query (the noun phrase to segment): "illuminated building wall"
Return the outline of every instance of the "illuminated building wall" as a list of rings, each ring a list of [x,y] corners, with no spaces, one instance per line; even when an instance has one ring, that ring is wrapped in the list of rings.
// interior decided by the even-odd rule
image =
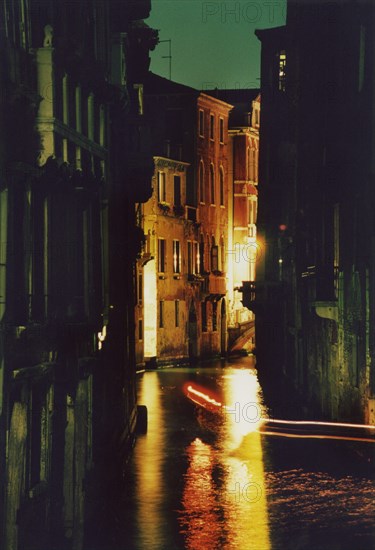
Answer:
[[[224,101],[202,93],[199,97],[197,105],[197,120],[196,183],[199,228],[198,237],[200,260],[199,273],[201,277],[198,313],[199,325],[199,347],[201,356],[208,356],[224,354],[227,349],[227,313],[228,307],[226,299],[227,285],[228,216],[229,198],[228,192],[229,178],[228,149],[229,145],[228,128],[229,113],[233,106]]]
[[[242,286],[243,281],[255,281],[255,267],[260,248],[257,239],[256,227],[258,199],[258,167],[260,112],[260,95],[258,89],[236,89],[234,90],[216,90],[207,92],[233,105],[229,118],[228,151],[228,238],[226,250],[227,274],[228,323],[229,331],[229,348],[235,347],[240,341],[248,340],[246,345],[248,350],[252,349],[255,337],[254,332],[254,314],[242,304],[242,293],[237,290]]]
[[[145,262],[143,269],[144,290],[143,295],[143,335],[138,331],[138,339],[143,340],[144,358],[146,362],[155,360],[159,363],[180,362],[188,358],[188,345],[186,334],[188,317],[186,284],[188,268],[191,258],[194,235],[193,223],[187,219],[186,195],[186,174],[188,163],[161,157],[154,157],[155,171],[152,180],[152,197],[142,207],[142,226],[146,239],[144,251],[140,261]]]
[[[227,344],[226,263],[228,240],[228,115],[231,105],[190,88],[151,74],[145,86],[145,114],[152,123],[153,133],[152,140],[155,153],[155,171],[153,181],[153,196],[143,208],[139,223],[145,235],[146,241],[138,262],[138,270],[143,263],[144,304],[136,307],[136,320],[143,316],[144,336],[147,340],[143,344],[145,359],[155,359],[157,363],[179,362],[200,357],[211,357],[225,353]],[[143,362],[140,350],[138,363]]]

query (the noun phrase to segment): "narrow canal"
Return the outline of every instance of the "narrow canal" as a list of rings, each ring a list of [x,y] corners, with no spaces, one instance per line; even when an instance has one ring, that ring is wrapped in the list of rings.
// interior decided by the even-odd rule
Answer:
[[[270,410],[264,402],[257,375],[250,358],[244,358],[228,363],[219,362],[194,368],[177,368],[146,372],[139,376],[139,403],[148,407],[148,432],[138,436],[131,459],[126,470],[126,490],[113,513],[112,531],[97,548],[113,550],[211,550],[215,549],[266,550],[367,550],[375,548],[375,483],[372,466],[374,444],[330,439],[298,439],[259,431],[263,418],[270,418]]]

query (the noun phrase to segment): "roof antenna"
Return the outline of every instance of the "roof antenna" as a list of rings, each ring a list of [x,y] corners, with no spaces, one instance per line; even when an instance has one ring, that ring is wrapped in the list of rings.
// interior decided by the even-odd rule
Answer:
[[[163,40],[159,41],[159,43],[168,42],[169,44],[169,55],[166,56],[162,56],[162,58],[169,59],[169,80],[171,80],[172,68],[172,62],[171,43],[171,39],[166,39],[168,40]]]

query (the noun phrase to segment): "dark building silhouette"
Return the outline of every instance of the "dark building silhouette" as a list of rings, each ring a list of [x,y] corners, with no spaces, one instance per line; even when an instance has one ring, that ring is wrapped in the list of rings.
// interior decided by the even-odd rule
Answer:
[[[92,513],[89,504],[106,491],[110,493],[121,474],[122,463],[133,437],[136,421],[134,326],[134,263],[143,238],[135,223],[135,204],[149,199],[153,169],[148,127],[143,115],[142,84],[149,67],[149,52],[157,42],[157,34],[144,23],[150,12],[150,1],[89,0],[85,1],[5,0],[1,3],[0,142],[0,473],[0,547],[9,550],[23,549],[82,548],[84,537],[84,520]]]
[[[374,245],[374,120],[375,112],[374,79],[374,48],[375,12],[373,2],[289,2],[286,27],[255,31],[262,44],[262,119],[260,137],[260,174],[258,232],[262,249],[257,268],[257,283],[244,298],[256,315],[256,333],[259,371],[266,381],[278,383],[286,379],[286,395],[302,396],[308,412],[329,418],[375,422],[374,407],[375,250]]]

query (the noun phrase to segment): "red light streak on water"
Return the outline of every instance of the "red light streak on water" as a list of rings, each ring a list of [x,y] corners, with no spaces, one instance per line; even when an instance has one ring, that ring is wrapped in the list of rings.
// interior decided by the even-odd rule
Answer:
[[[355,437],[325,434],[318,434],[314,433],[304,434],[300,434],[284,432],[279,431],[275,432],[264,429],[264,423],[279,424],[303,427],[309,426],[360,429],[366,429],[375,430],[375,425],[349,423],[320,421],[290,420],[262,418],[260,420],[261,428],[260,432],[264,435],[269,435],[292,438],[311,439],[334,439],[344,441],[353,441],[371,443],[375,443],[375,439],[360,437]],[[222,403],[204,392],[194,388],[192,384],[185,384],[185,393],[188,398],[196,404],[205,408],[209,405],[211,411],[218,412],[224,410],[232,410],[234,406],[229,406]]]

